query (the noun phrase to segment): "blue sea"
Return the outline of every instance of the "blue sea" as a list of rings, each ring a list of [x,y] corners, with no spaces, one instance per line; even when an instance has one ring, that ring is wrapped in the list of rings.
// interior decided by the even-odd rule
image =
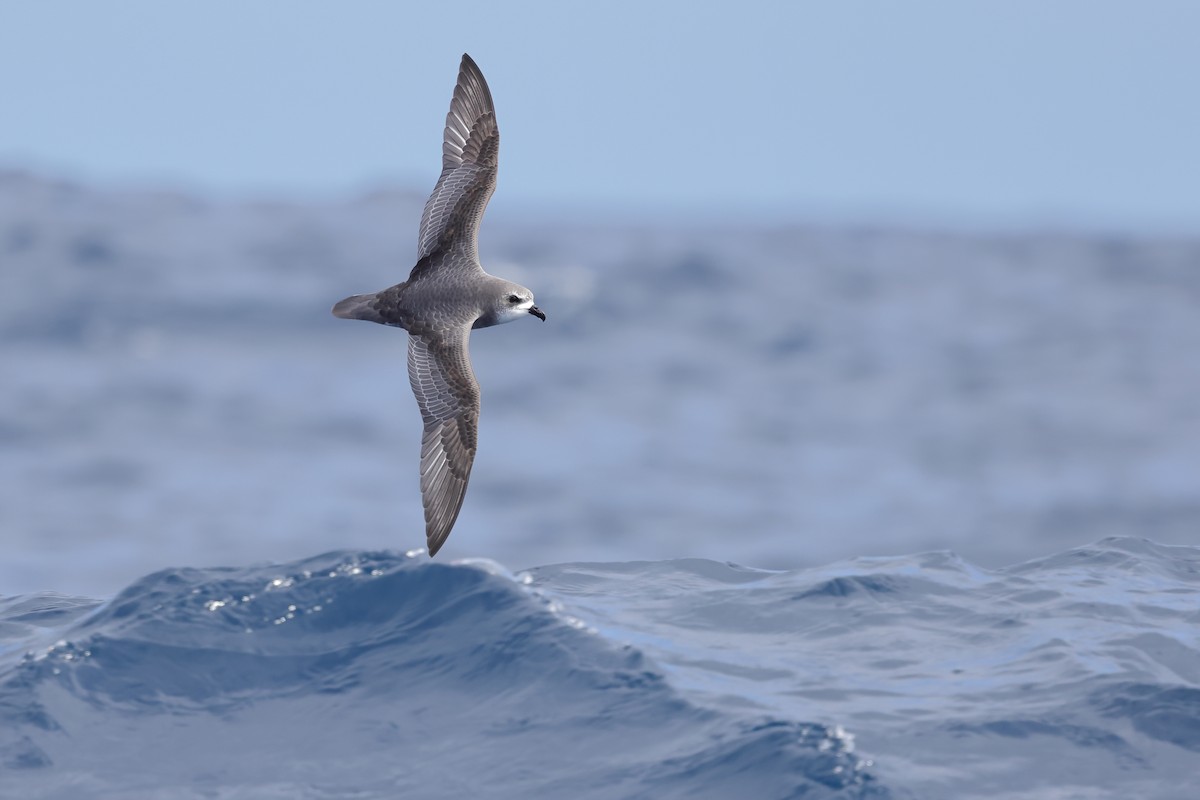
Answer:
[[[338,551],[291,563],[239,568],[175,569],[152,573],[104,601],[43,592],[0,602],[0,796],[18,798],[513,798],[1194,798],[1200,741],[1200,549],[1115,538],[1003,569],[983,570],[948,552],[850,560],[812,569],[773,572],[702,559],[560,564],[513,573],[491,560],[432,562],[422,553]]]
[[[402,332],[330,317],[333,301],[400,281],[410,268],[423,192],[385,191],[328,200],[218,199],[159,189],[95,186],[0,170],[0,798],[942,798],[1191,800],[1200,770],[1200,537],[1200,241],[1044,232],[992,234],[811,226],[735,227],[508,216],[499,197],[482,228],[481,255],[489,270],[532,287],[549,318],[476,332],[470,350],[483,393],[480,446],[465,507],[444,551],[427,558],[417,480],[420,421],[407,383]]]

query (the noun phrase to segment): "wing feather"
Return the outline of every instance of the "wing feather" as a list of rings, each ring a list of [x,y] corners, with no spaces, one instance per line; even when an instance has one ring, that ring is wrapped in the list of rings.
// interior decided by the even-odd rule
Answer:
[[[462,248],[469,258],[446,260],[428,265],[478,266],[476,242],[480,220],[495,188],[498,162],[499,133],[490,91],[478,67],[470,57],[464,53],[446,122],[443,139],[443,170],[425,206],[419,230],[418,263],[410,280],[417,278],[424,259],[438,249]]]
[[[420,480],[426,524],[427,544],[430,556],[436,554],[450,533],[462,506],[476,449],[480,395],[470,364],[468,349],[469,326],[443,333],[412,334],[409,338],[408,367],[411,385],[423,418],[424,426],[421,451]]]

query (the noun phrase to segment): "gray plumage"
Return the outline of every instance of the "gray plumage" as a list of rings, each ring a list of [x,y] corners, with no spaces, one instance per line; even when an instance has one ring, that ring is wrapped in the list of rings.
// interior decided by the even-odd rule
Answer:
[[[406,281],[379,292],[349,297],[334,305],[333,314],[342,318],[366,320],[405,329],[409,333],[408,376],[424,422],[420,463],[420,483],[425,515],[428,552],[432,557],[444,543],[461,509],[477,445],[480,392],[469,361],[468,344],[470,330],[508,322],[531,314],[545,320],[526,287],[486,274],[478,261],[477,237],[480,220],[496,185],[499,133],[490,91],[476,63],[464,53],[444,130],[442,172],[423,212],[418,239],[418,259]]]

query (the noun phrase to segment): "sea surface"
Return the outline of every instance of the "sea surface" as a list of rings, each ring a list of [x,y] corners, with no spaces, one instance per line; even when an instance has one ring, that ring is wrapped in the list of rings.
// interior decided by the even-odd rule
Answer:
[[[1042,231],[967,233],[802,225],[754,227],[514,216],[497,197],[482,228],[481,254],[490,271],[532,287],[548,317],[476,332],[470,346],[483,397],[479,452],[462,517],[437,560],[426,558],[417,476],[420,422],[405,372],[403,332],[330,317],[335,300],[402,281],[411,266],[423,192],[388,190],[326,200],[222,199],[0,172],[0,798],[948,798],[1194,799],[1200,757],[1200,240]]]
[[[858,558],[808,570],[768,571],[702,559],[560,564],[515,573],[487,560],[432,562],[422,553],[338,551],[291,563],[239,568],[169,569],[146,576],[105,601],[43,593],[0,601],[0,796],[18,798],[735,798],[1129,798],[1183,800],[1194,797],[1200,752],[1200,548],[1159,545],[1143,539],[1113,538],[1007,568],[984,570],[946,551],[887,558]]]

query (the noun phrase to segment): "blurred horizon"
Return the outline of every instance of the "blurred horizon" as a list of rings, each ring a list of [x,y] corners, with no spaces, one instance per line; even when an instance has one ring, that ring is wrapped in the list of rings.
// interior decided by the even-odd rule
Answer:
[[[896,211],[870,213],[818,208],[764,209],[679,205],[650,209],[617,204],[515,200],[505,203],[494,198],[488,206],[480,235],[482,244],[494,227],[562,224],[574,228],[660,228],[672,230],[715,229],[744,231],[792,229],[910,233],[917,235],[981,237],[1110,237],[1139,241],[1194,241],[1200,238],[1200,225],[1130,224],[1063,214],[994,216],[962,214],[930,214]],[[61,184],[85,191],[118,196],[165,197],[213,205],[283,205],[314,208],[344,206],[393,195],[423,203],[434,186],[416,181],[393,180],[365,181],[344,186],[305,190],[268,187],[218,188],[183,179],[119,176],[106,177],[44,164],[0,163],[0,180],[16,178],[42,184]],[[397,220],[396,237],[416,243],[417,229]]]
[[[117,7],[74,2],[0,3],[0,89],[10,108],[0,132],[0,166],[102,186],[162,187],[215,197],[335,198],[387,186],[428,192],[438,172],[441,127],[460,54],[471,52],[492,85],[503,135],[500,184],[490,213],[505,215],[793,222],[980,229],[1063,229],[1185,235],[1200,233],[1200,194],[1194,191],[1194,143],[1200,140],[1200,108],[1190,100],[1200,58],[1191,33],[1200,28],[1200,6],[1182,2],[955,3],[929,0],[892,7],[856,2],[827,6],[758,2],[699,9],[678,0],[646,6],[620,2],[596,9],[529,1],[499,8],[480,2],[457,3],[453,15],[440,8],[365,1],[331,8],[315,2],[212,3],[189,7],[132,0]]]

